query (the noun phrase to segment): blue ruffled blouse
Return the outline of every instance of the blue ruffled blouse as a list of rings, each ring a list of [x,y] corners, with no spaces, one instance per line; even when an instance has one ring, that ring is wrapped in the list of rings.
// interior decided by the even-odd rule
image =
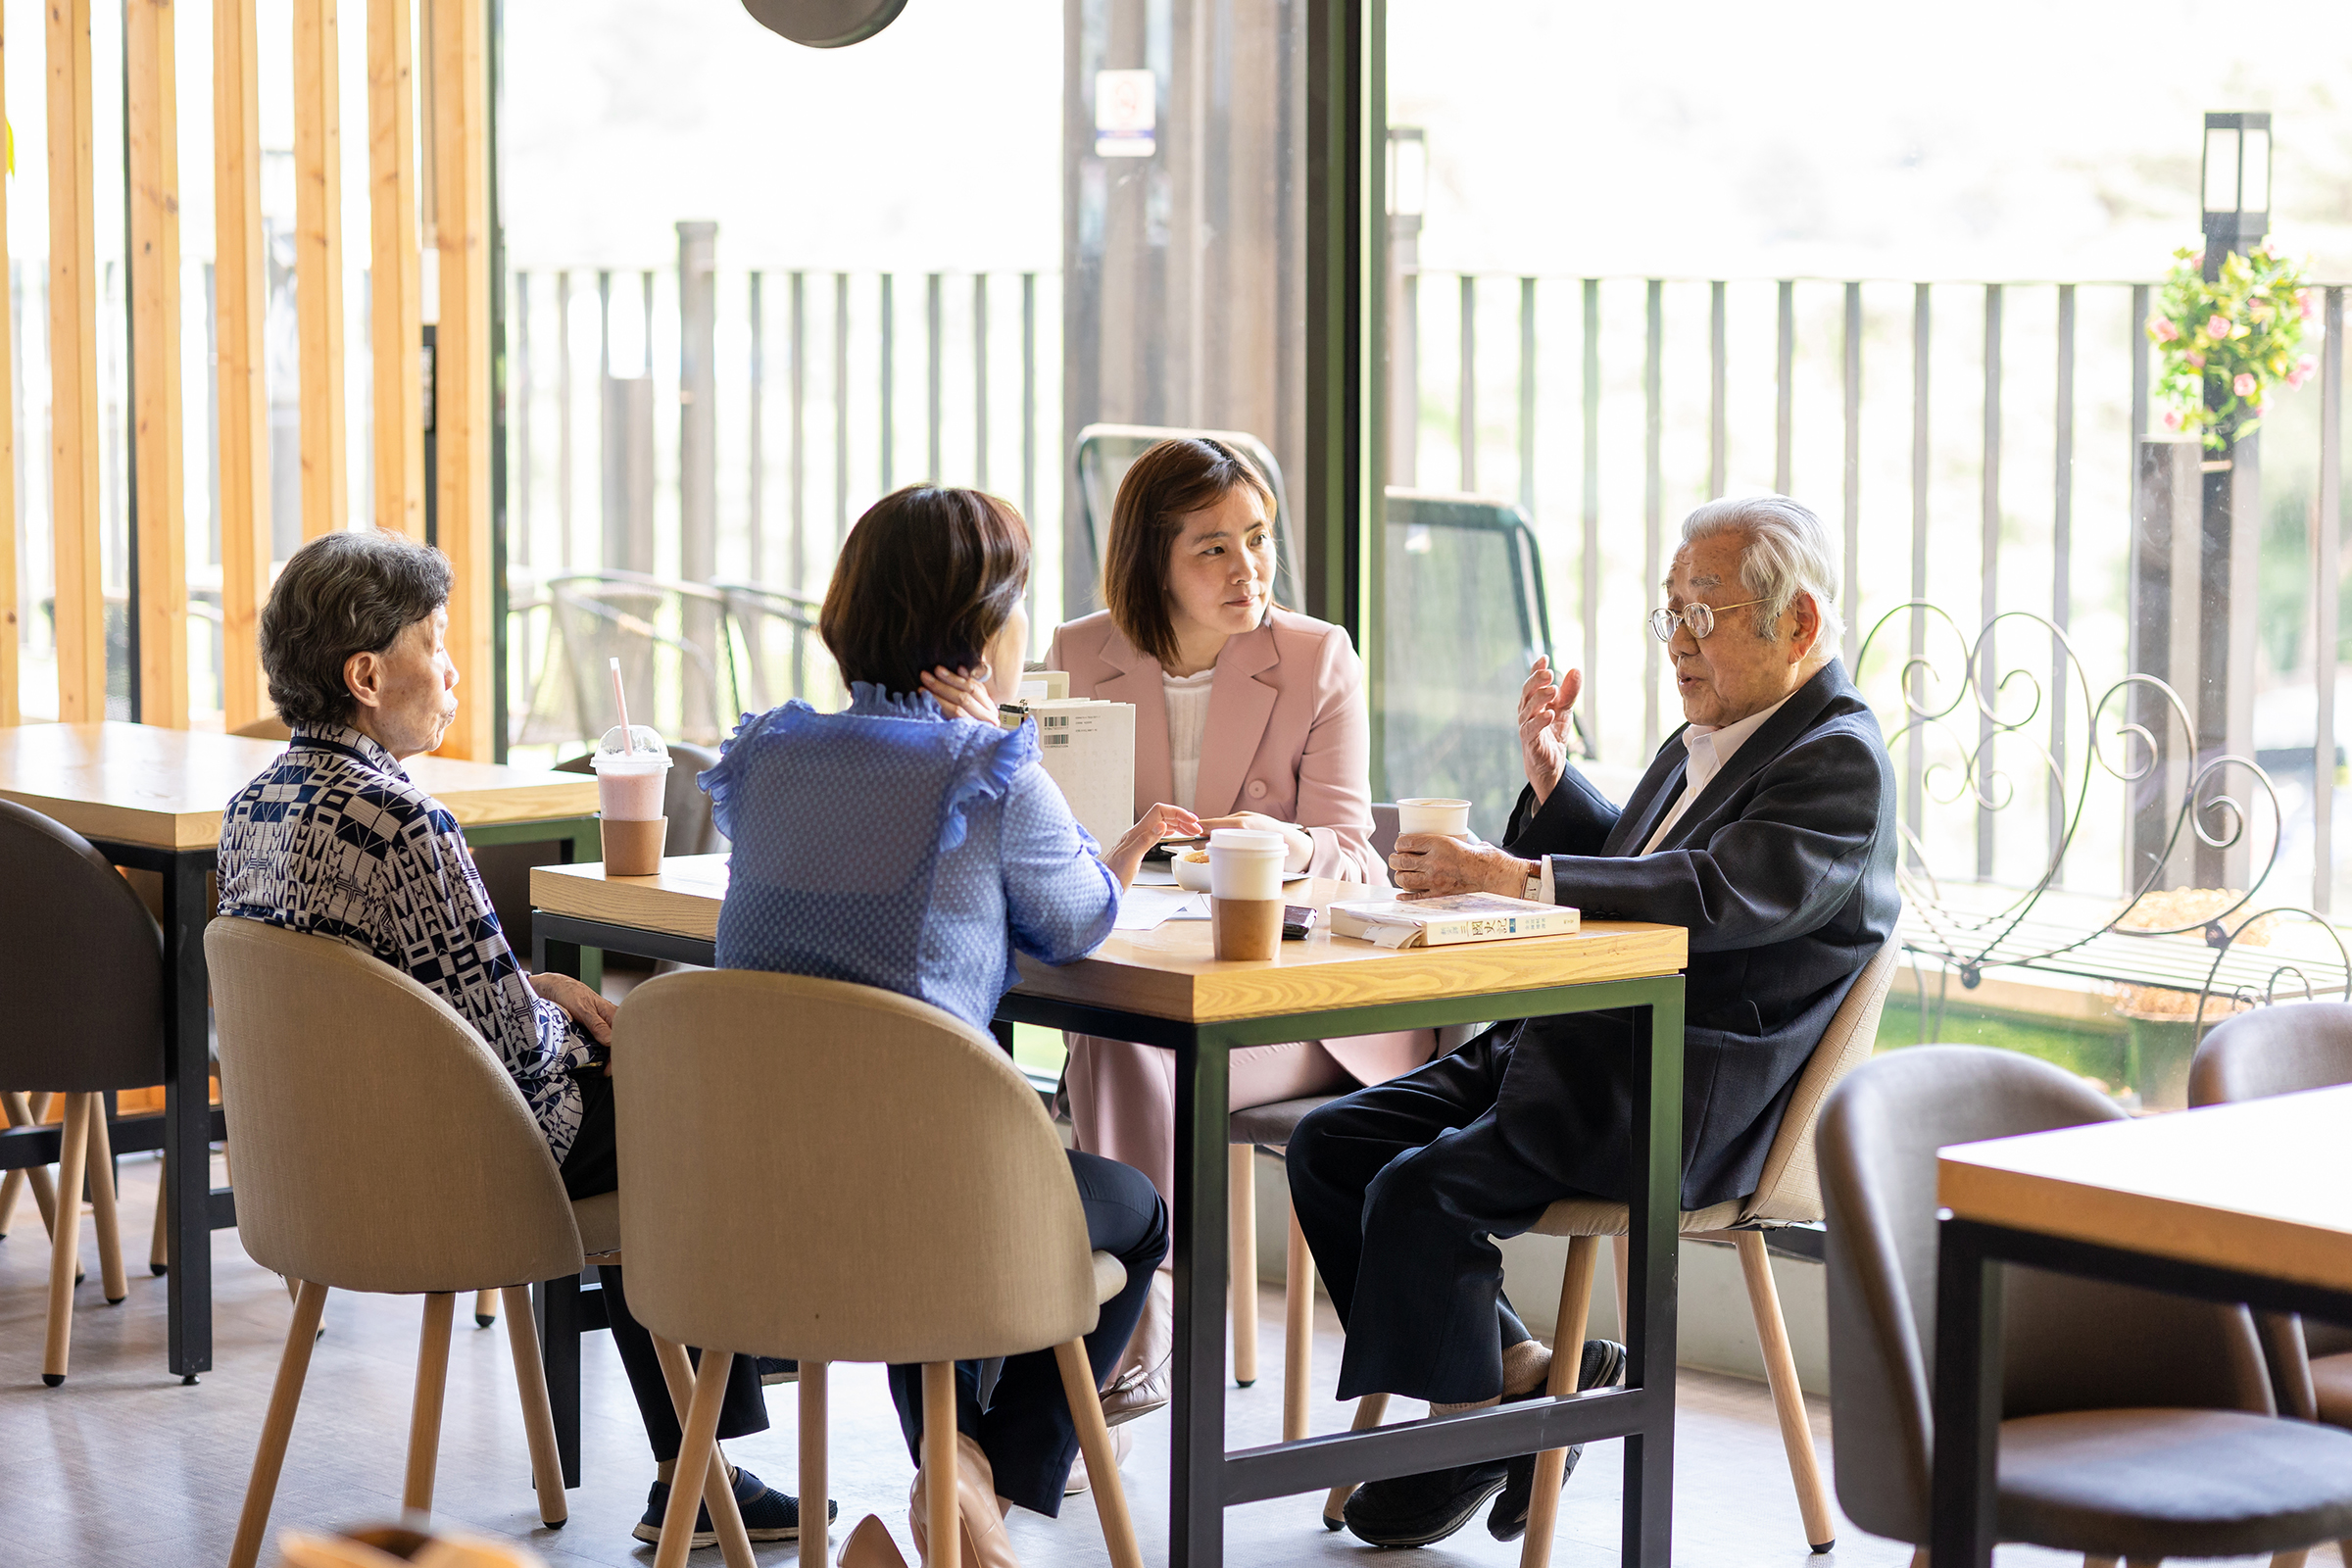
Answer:
[[[1120,888],[1040,763],[1034,721],[1011,731],[945,713],[928,694],[896,695],[857,682],[849,710],[825,715],[799,700],[743,720],[717,765],[698,778],[712,799],[717,827],[733,842],[730,881],[715,935],[717,965],[804,974],[869,985],[916,997],[986,1030],[1004,992],[1016,981],[1015,951],[1052,964],[1071,961],[1099,946],[1114,926]]]

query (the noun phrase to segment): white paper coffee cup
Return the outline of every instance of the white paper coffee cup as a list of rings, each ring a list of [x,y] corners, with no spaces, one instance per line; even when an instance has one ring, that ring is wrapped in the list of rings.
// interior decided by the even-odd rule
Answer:
[[[1282,874],[1289,848],[1282,834],[1243,829],[1216,829],[1210,835],[1209,847],[1211,897],[1218,899],[1253,901],[1275,900],[1281,898]]]
[[[1398,833],[1430,834],[1466,839],[1470,834],[1468,819],[1470,804],[1467,800],[1443,798],[1414,798],[1398,800]]]

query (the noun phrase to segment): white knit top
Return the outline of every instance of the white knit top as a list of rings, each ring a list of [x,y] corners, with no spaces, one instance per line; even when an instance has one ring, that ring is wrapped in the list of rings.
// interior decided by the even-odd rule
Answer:
[[[1167,714],[1174,805],[1188,810],[1196,809],[1197,789],[1206,718],[1215,670],[1213,666],[1195,675],[1183,677],[1163,673],[1163,697]]]

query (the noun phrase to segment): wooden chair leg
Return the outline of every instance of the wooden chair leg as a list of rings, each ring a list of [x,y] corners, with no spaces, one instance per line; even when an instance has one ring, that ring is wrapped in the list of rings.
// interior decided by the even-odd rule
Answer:
[[[1611,1238],[1613,1281],[1617,1317],[1617,1335],[1620,1341],[1630,1339],[1628,1296],[1630,1273],[1630,1237],[1623,1233]]]
[[[1284,1404],[1283,1441],[1298,1441],[1307,1435],[1309,1387],[1311,1377],[1314,1278],[1312,1257],[1294,1210],[1289,1216],[1286,1257]]]
[[[22,1169],[12,1169],[0,1176],[0,1238],[4,1238],[13,1224],[16,1207],[24,1185],[27,1173]],[[25,1126],[31,1119],[22,1092],[0,1092],[0,1112],[9,1127]],[[42,1208],[44,1228],[48,1225],[49,1205],[44,1201]]]
[[[713,1438],[706,1459],[701,1463],[703,1504],[711,1517],[728,1568],[755,1568],[755,1561],[724,1460]],[[723,1401],[727,1357],[703,1353],[703,1373],[696,1372],[681,1345],[651,1335],[682,1431],[687,1428],[694,1414],[694,1401],[701,1397],[701,1379],[715,1359],[721,1367],[710,1418],[710,1432],[714,1435],[719,1403]],[[679,1497],[694,1494],[673,1480],[670,1502],[664,1513],[662,1556],[666,1557],[672,1522],[678,1518]],[[682,1446],[672,1477],[688,1476],[686,1448]],[[680,1527],[684,1539],[692,1539],[692,1512]]]
[[[1383,1393],[1368,1395],[1358,1400],[1349,1429],[1358,1433],[1381,1425],[1391,1396]],[[1336,1531],[1344,1527],[1343,1508],[1358,1484],[1344,1483],[1330,1490],[1323,1510],[1323,1521],[1327,1530]]]
[[[299,1403],[327,1287],[307,1282],[302,1286],[281,1356],[231,1551],[228,1568],[255,1568],[281,1470],[285,1450]]]
[[[2305,1568],[2309,1555],[2309,1548],[2275,1553],[2271,1559],[2270,1568]]]
[[[1229,1146],[1229,1276],[1231,1299],[1233,1348],[1233,1377],[1240,1388],[1250,1388],[1258,1378],[1258,1322],[1254,1174],[1254,1149],[1247,1144]]]
[[[169,1181],[159,1177],[151,1242],[150,1264],[151,1275],[161,1277],[169,1274]]]
[[[921,1445],[926,1490],[926,1568],[960,1568],[960,1531],[957,1474],[957,1434],[954,1363],[934,1362],[922,1365],[924,1428]],[[1106,1456],[1102,1469],[1107,1472],[1106,1487],[1117,1486],[1116,1467]],[[1100,1420],[1099,1394],[1094,1400]]]
[[[812,1561],[822,1561],[829,1542],[829,1362],[802,1361],[799,1366],[798,1468],[801,1503],[800,1555]],[[812,1557],[808,1544],[813,1540],[818,1545]],[[1094,1402],[1099,1413],[1099,1398]]]
[[[120,1304],[128,1295],[122,1255],[115,1176],[111,1153],[111,1139],[103,1096],[93,1097],[90,1117],[88,1186],[93,1206],[95,1234],[100,1256],[104,1297],[110,1304]]]
[[[1598,1238],[1571,1237],[1558,1305],[1552,1356],[1546,1386],[1546,1396],[1556,1397],[1576,1393],[1599,1248]],[[1547,1449],[1540,1453],[1534,1476],[1529,1516],[1521,1552],[1521,1568],[1546,1568],[1550,1554],[1560,1493],[1565,1477],[1566,1449]]]
[[[79,1196],[84,1178],[89,1145],[89,1114],[94,1096],[86,1092],[66,1095],[55,1218],[52,1227],[52,1261],[43,1382],[53,1388],[61,1385],[67,1375],[70,1352],[74,1287],[78,1277]]]
[[[526,1286],[506,1287],[503,1292],[511,1354],[514,1362],[537,1497],[542,1521],[553,1529],[567,1521],[567,1507],[545,1373]]]
[[[438,1446],[454,1314],[455,1293],[429,1293],[425,1298],[415,1387],[404,1492],[404,1511],[424,1517],[431,1513]]]
[[[682,1439],[675,1476],[705,1475],[704,1501],[708,1503],[730,1568],[739,1568],[752,1560],[728,1481],[716,1450],[715,1437],[732,1354],[706,1348],[693,1380],[691,1396],[682,1422]],[[694,1488],[672,1482],[654,1568],[683,1568],[690,1550],[698,1500]],[[687,1361],[682,1348],[654,1339],[676,1398],[676,1381],[669,1361],[672,1353],[681,1369]],[[709,1495],[713,1485],[724,1499],[724,1506]]]
[[[2101,1556],[2093,1554],[2084,1554],[2084,1568],[2120,1568],[2120,1559],[2112,1556]]]
[[[1931,1568],[1929,1548],[1923,1544],[1916,1547],[1908,1568]],[[2107,1564],[2111,1567],[2114,1559],[2107,1559]]]
[[[1734,1234],[1770,1390],[1807,1539],[1815,1554],[1830,1552],[1835,1544],[1836,1528],[1771,1268],[1765,1238],[1758,1232],[1744,1231]]]
[[[1068,1404],[1073,1415],[1112,1568],[1142,1568],[1140,1549],[1083,1340],[1075,1340],[1056,1346],[1055,1353]],[[932,1539],[939,1539],[934,1525]]]
[[[478,1329],[487,1329],[497,1321],[500,1302],[500,1291],[485,1289],[476,1292],[473,1310],[474,1320]]]

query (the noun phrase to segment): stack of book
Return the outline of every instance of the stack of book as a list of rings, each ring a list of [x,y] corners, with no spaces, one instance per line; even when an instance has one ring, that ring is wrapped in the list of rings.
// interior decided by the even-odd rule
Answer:
[[[1360,938],[1386,948],[1428,947],[1519,938],[1574,934],[1580,929],[1580,912],[1576,908],[1492,894],[1472,893],[1406,902],[1394,899],[1331,904],[1329,925],[1335,935]]]

